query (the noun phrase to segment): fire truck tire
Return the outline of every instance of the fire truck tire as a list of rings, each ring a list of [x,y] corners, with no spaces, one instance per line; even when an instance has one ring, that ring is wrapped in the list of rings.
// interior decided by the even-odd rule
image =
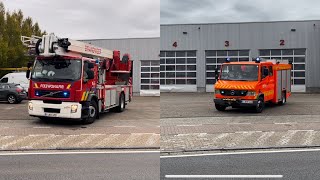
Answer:
[[[121,93],[121,94],[119,98],[119,104],[116,108],[116,111],[119,112],[123,112],[125,109],[125,98],[124,93]]]
[[[95,101],[91,100],[89,107],[89,114],[87,118],[82,119],[82,123],[85,124],[90,124],[94,122],[96,120],[98,111],[97,104]]]
[[[217,104],[215,104],[215,108],[219,111],[225,111],[226,107],[226,106],[221,105]]]
[[[286,102],[286,93],[284,92],[282,93],[281,102],[280,100],[278,104],[280,105],[284,105]]]
[[[259,97],[257,104],[255,107],[255,112],[260,113],[263,111],[265,105],[263,97]]]

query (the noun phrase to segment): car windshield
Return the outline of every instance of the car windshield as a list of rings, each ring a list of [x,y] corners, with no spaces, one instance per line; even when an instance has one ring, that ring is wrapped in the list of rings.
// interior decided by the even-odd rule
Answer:
[[[59,82],[64,81],[74,81],[80,79],[82,67],[81,60],[67,59],[69,60],[63,59],[54,60],[52,59],[46,59],[44,60],[37,60],[33,69],[31,79],[38,81],[55,81]]]
[[[229,65],[224,65],[222,66],[222,70],[220,78],[221,80],[225,80],[244,81],[257,81],[258,79],[258,71],[259,67],[258,65],[254,65],[236,64],[227,64]]]

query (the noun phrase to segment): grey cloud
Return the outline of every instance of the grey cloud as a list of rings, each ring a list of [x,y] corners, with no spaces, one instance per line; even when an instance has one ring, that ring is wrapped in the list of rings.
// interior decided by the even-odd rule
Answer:
[[[161,0],[161,24],[174,24],[197,23],[210,23],[233,22],[271,21],[294,20],[301,20],[320,19],[320,1],[314,0],[306,0],[302,1],[294,0],[270,0],[266,1],[254,0],[203,0],[205,1],[197,0]]]
[[[160,21],[160,0],[119,0],[115,1],[109,0],[93,0],[89,1],[85,0],[77,0],[76,2],[72,0],[50,0],[46,1],[40,0],[28,0],[28,3],[23,3],[19,0],[3,0],[5,6],[12,11],[14,9],[21,9],[25,15],[30,16],[35,20],[39,22],[41,28],[49,32],[53,32],[62,37],[68,37],[76,39],[111,38],[154,37],[160,37],[160,29],[159,25]]]

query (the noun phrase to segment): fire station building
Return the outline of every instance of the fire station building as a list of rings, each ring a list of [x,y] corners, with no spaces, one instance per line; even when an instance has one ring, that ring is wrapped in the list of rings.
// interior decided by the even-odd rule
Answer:
[[[320,20],[314,21],[257,22],[247,23],[229,23],[207,24],[179,24],[161,25],[160,44],[160,76],[161,92],[212,92],[215,81],[214,69],[220,67],[227,57],[234,61],[251,61],[257,57],[265,59],[275,59],[288,60],[292,65],[292,92],[311,92],[320,91]]]
[[[133,89],[134,95],[149,96],[160,96],[160,83],[159,79],[160,75],[160,60],[159,62],[160,42],[159,37],[155,38],[139,38],[117,39],[102,39],[82,40],[82,41],[104,48],[112,50],[120,50],[121,56],[125,53],[129,53],[133,62]]]

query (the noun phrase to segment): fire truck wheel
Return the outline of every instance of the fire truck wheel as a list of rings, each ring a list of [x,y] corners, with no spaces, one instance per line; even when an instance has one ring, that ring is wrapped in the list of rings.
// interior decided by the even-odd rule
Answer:
[[[279,105],[284,105],[286,102],[286,94],[284,91],[282,94],[281,101],[279,101]]]
[[[264,100],[261,96],[258,100],[257,104],[255,108],[255,110],[257,113],[261,113],[263,111],[264,107]]]
[[[215,104],[215,108],[219,111],[225,111],[226,107],[227,106],[223,106],[221,105]]]
[[[87,118],[85,118],[82,120],[83,124],[90,124],[94,122],[97,117],[97,112],[98,114],[97,108],[98,110],[97,105],[97,103],[96,102],[92,100],[90,103],[89,108],[89,114]]]
[[[125,108],[125,97],[123,93],[122,92],[119,98],[119,105],[116,107],[116,111],[119,112],[123,112]]]
[[[16,96],[11,94],[12,95],[8,95],[7,100],[9,104],[12,104],[17,103],[17,97]]]

